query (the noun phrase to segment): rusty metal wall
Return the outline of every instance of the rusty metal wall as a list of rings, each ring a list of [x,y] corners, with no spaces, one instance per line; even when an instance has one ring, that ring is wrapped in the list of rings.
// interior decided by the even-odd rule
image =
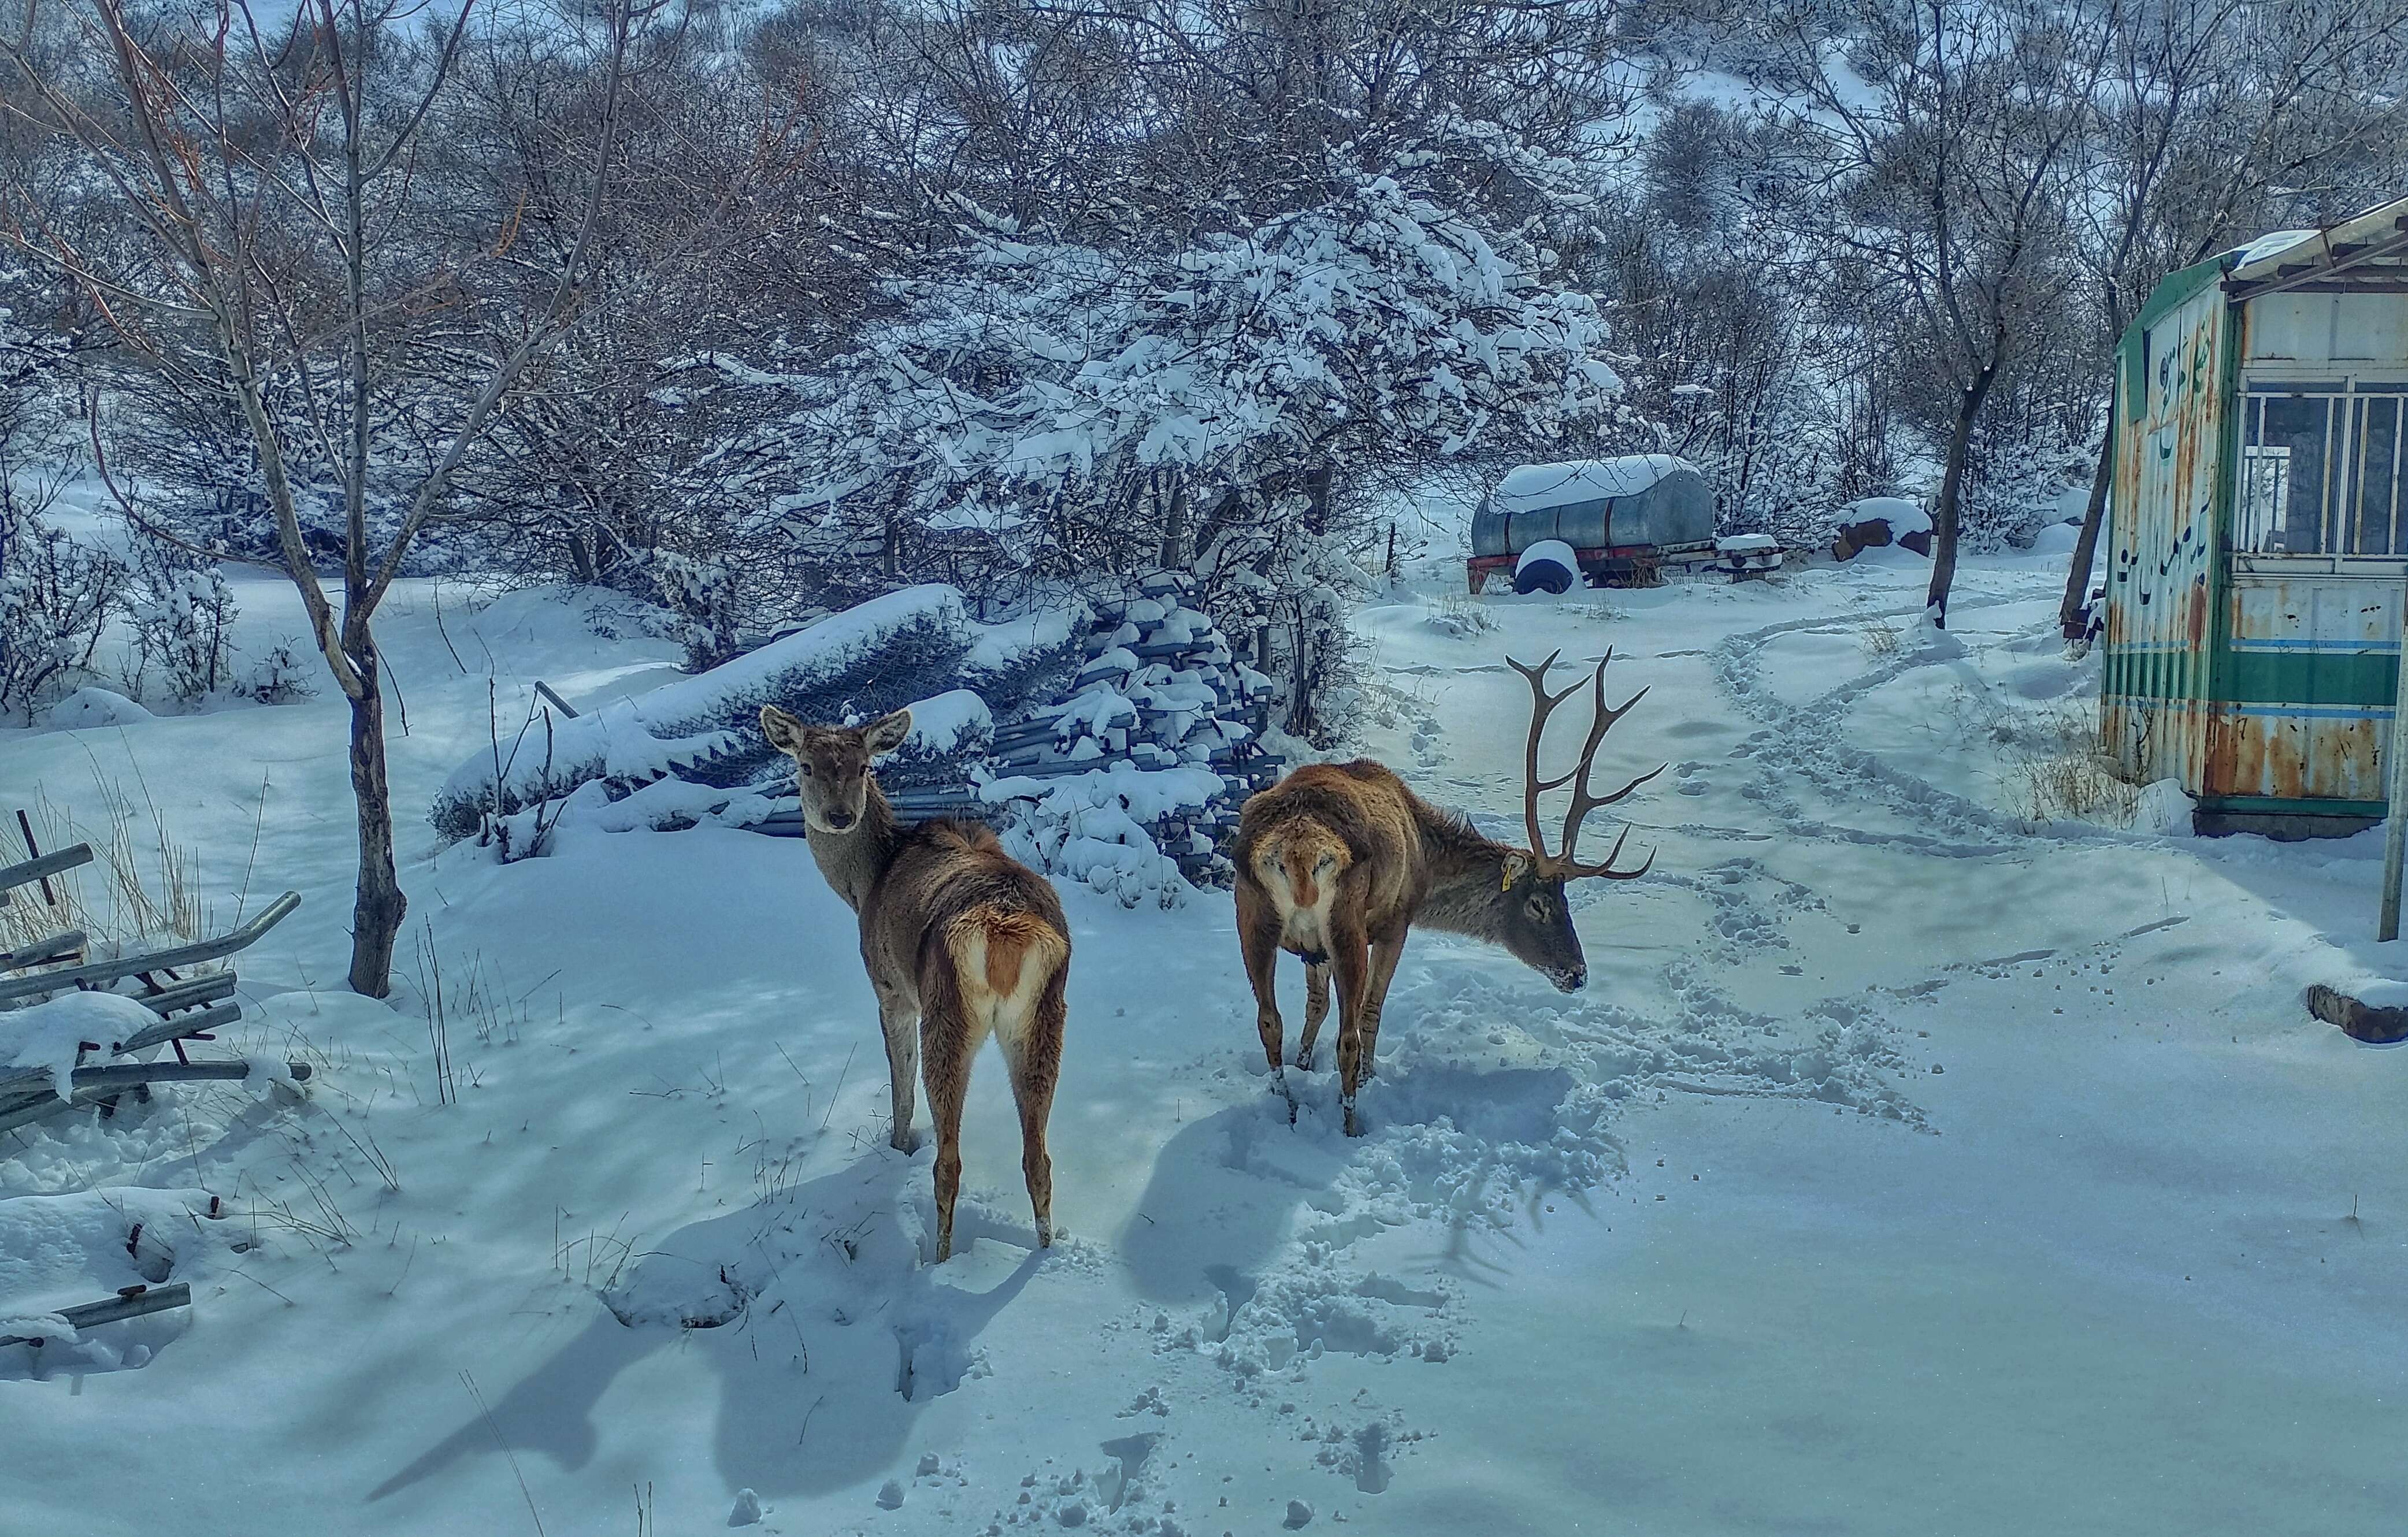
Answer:
[[[2102,677],[2102,744],[2127,776],[2142,783],[2174,777],[2192,794],[2201,793],[2206,776],[2218,575],[2216,553],[2232,341],[2217,264],[2211,262],[2172,275],[2161,283],[2119,348],[2116,458],[2105,584]]]
[[[2215,710],[2205,790],[2214,796],[2375,802],[2385,798],[2379,756],[2391,717],[2402,620],[2403,583],[2400,563],[2238,557],[2230,581],[2224,650],[2218,660]]]

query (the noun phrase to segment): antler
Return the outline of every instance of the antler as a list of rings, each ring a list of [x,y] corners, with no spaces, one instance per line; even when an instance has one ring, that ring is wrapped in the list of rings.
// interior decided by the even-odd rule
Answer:
[[[1629,833],[1627,824],[1605,862],[1584,866],[1575,859],[1576,840],[1587,812],[1620,801],[1664,769],[1665,764],[1600,797],[1590,788],[1595,755],[1607,731],[1646,695],[1644,687],[1619,708],[1608,709],[1603,690],[1603,675],[1612,656],[1610,648],[1593,674],[1594,708],[1592,724],[1574,768],[1564,775],[1546,779],[1540,773],[1540,754],[1544,727],[1555,708],[1581,689],[1577,682],[1561,692],[1549,692],[1544,679],[1560,655],[1558,650],[1533,668],[1508,656],[1507,662],[1528,682],[1534,696],[1533,713],[1526,751],[1526,823],[1533,856],[1542,872],[1566,878],[1596,876],[1611,879],[1636,879],[1652,868],[1653,853],[1640,869],[1626,871],[1612,869]],[[1564,820],[1560,854],[1549,855],[1541,838],[1539,812],[1540,794],[1570,783],[1573,788],[1572,801]]]

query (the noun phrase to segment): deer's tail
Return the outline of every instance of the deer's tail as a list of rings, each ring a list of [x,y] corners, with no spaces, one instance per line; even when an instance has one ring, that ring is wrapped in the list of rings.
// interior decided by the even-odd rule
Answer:
[[[968,908],[948,922],[944,938],[963,1000],[974,1023],[1012,1036],[1026,1028],[1037,1003],[1050,983],[1068,964],[1070,949],[1068,938],[1039,914],[986,903]]]

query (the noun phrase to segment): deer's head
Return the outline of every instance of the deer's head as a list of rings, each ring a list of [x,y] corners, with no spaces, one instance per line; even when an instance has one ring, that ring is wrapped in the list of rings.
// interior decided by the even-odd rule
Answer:
[[[845,834],[859,826],[865,812],[873,759],[900,746],[911,729],[911,715],[906,708],[858,727],[808,724],[773,705],[764,705],[760,716],[762,729],[771,744],[795,761],[802,812],[810,830],[831,834]]]
[[[1541,742],[1553,710],[1582,688],[1576,682],[1559,693],[1550,693],[1544,682],[1559,653],[1532,668],[1508,657],[1508,661],[1529,683],[1535,699],[1526,751],[1526,824],[1530,848],[1509,855],[1504,865],[1500,900],[1501,930],[1496,938],[1512,955],[1568,993],[1585,984],[1585,955],[1573,926],[1566,890],[1569,881],[1590,877],[1623,881],[1642,876],[1652,866],[1653,855],[1638,869],[1613,869],[1628,833],[1627,826],[1604,862],[1583,865],[1576,856],[1576,840],[1587,812],[1618,802],[1662,770],[1662,765],[1604,796],[1594,794],[1589,783],[1595,756],[1607,731],[1644,696],[1644,688],[1616,710],[1606,707],[1602,678],[1612,656],[1609,651],[1593,674],[1594,710],[1592,725],[1574,768],[1562,775],[1545,779],[1540,772]],[[1541,828],[1539,803],[1541,793],[1570,784],[1573,798],[1562,825],[1560,853],[1549,854]]]

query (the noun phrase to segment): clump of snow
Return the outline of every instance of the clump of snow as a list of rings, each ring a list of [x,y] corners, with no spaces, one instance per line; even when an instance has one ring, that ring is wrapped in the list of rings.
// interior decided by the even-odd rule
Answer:
[[[1715,543],[1717,551],[1724,553],[1756,554],[1775,553],[1780,548],[1778,540],[1770,534],[1751,533],[1717,537]]]
[[[762,1519],[762,1506],[754,1490],[749,1487],[738,1489],[727,1520],[727,1525],[732,1528],[756,1524]]]
[[[1675,454],[1653,453],[1519,467],[1506,475],[1490,496],[1493,508],[1511,514],[1609,498],[1638,496],[1670,474],[1695,467]]]
[[[1938,625],[1936,611],[1928,609],[1917,616],[1902,636],[1899,648],[1902,654],[1925,662],[1964,659],[1971,654],[1962,639]]]
[[[38,1351],[22,1346],[0,1347],[0,1379],[56,1371],[104,1372],[142,1366],[184,1330],[187,1310],[178,1309],[102,1326],[80,1337],[60,1310],[104,1300],[124,1288],[208,1276],[219,1247],[208,1216],[211,1197],[200,1189],[115,1185],[103,1189],[0,1199],[0,1335],[43,1340]]]
[[[2291,229],[2268,233],[2258,237],[2239,251],[2232,266],[2238,267],[2273,256],[2317,237],[2321,232],[2315,229]]]
[[[79,689],[55,702],[45,714],[45,724],[54,729],[70,730],[127,725],[155,718],[150,710],[124,696],[94,685]]]
[[[2408,1009],[2408,982],[2377,976],[2371,973],[2361,973],[2354,977],[2331,984],[2333,990],[2373,1009]]]
[[[1875,496],[1854,501],[1842,509],[1836,520],[1838,526],[1844,528],[1867,522],[1879,521],[1888,524],[1894,539],[1902,535],[1932,532],[1933,525],[1929,516],[1919,504],[1908,498],[1890,496]]]
[[[2035,536],[2032,547],[2032,553],[2046,555],[2070,555],[2076,547],[2080,531],[2078,525],[2061,523],[2046,524]]]
[[[993,714],[985,700],[968,689],[958,689],[910,704],[911,726],[902,749],[933,755],[951,754],[993,739]]]
[[[2141,788],[2136,801],[2132,825],[2136,829],[2164,836],[2185,838],[2192,836],[2194,830],[2193,814],[2195,804],[2176,779],[2169,778],[2157,781]]]
[[[104,1051],[155,1023],[157,1016],[143,1005],[121,995],[104,992],[71,991],[39,1004],[0,1013],[0,1069],[37,1070],[46,1076],[61,1099],[72,1098],[72,1078],[81,1041],[93,1041]]]

